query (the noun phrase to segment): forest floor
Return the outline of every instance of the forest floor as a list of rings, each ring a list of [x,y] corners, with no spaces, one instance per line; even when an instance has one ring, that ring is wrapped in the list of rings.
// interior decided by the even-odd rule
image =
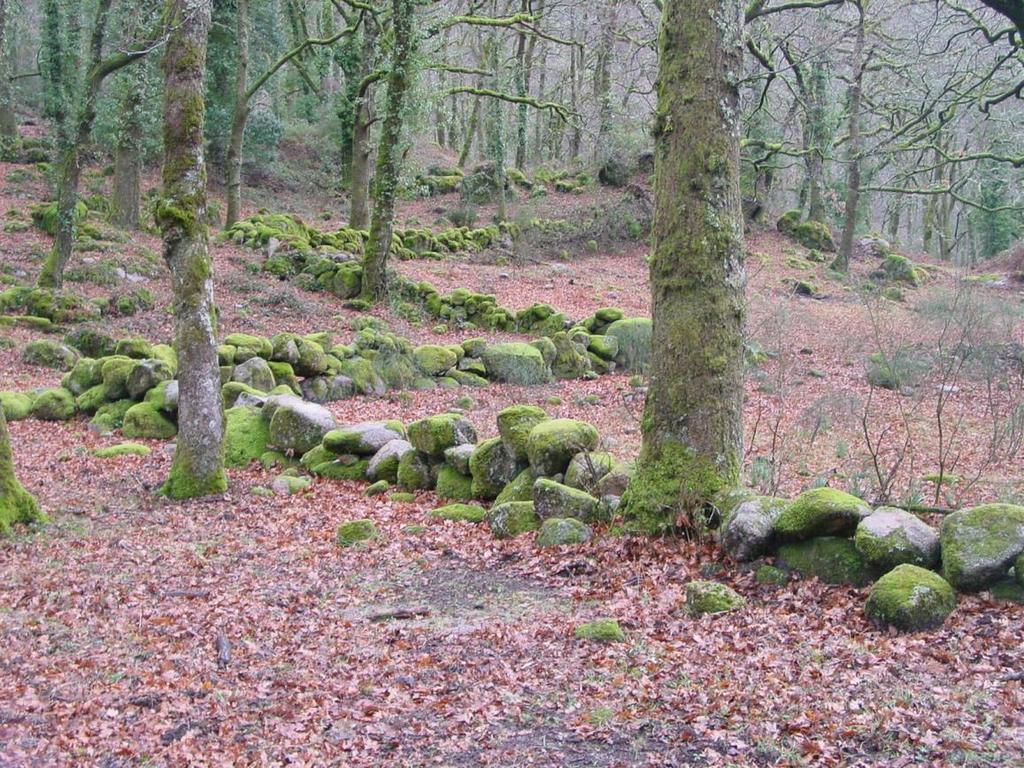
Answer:
[[[862,615],[866,591],[797,579],[782,587],[758,586],[751,570],[726,562],[711,542],[602,537],[570,550],[535,549],[531,534],[503,543],[481,526],[435,520],[436,495],[420,491],[411,504],[362,496],[363,484],[318,480],[301,495],[265,498],[249,492],[272,478],[258,466],[230,472],[230,490],[220,498],[175,505],[154,494],[171,464],[166,444],[154,440],[150,456],[100,460],[90,452],[119,438],[97,436],[82,419],[60,424],[26,420],[11,424],[19,476],[47,510],[51,524],[0,541],[0,766],[86,765],[659,766],[704,765],[1014,766],[1024,764],[1024,606],[966,595],[941,630],[901,636],[874,628]],[[964,285],[948,265],[930,264],[931,279],[902,303],[865,300],[852,286],[876,265],[862,258],[847,281],[801,261],[806,252],[772,231],[750,235],[750,336],[772,356],[749,377],[747,473],[762,490],[794,495],[817,478],[872,495],[873,463],[863,435],[884,435],[880,462],[892,461],[909,441],[893,492],[943,507],[1024,495],[1020,457],[993,454],[986,437],[992,417],[978,403],[992,396],[997,411],[1013,406],[1014,389],[991,389],[992,374],[922,382],[904,395],[867,386],[864,363],[872,352],[935,347]],[[398,270],[447,290],[459,286],[489,292],[514,309],[544,300],[574,318],[611,304],[638,315],[650,311],[644,246],[602,249],[570,257],[399,263]],[[309,293],[251,270],[262,255],[221,242],[213,247],[222,332],[332,331],[345,341],[352,313],[330,295]],[[608,450],[625,458],[637,453],[643,393],[627,375],[531,387],[493,386],[470,392],[477,404],[467,413],[482,438],[494,435],[497,410],[525,401],[598,426]],[[157,260],[158,238],[140,233],[108,251],[75,256],[115,260],[157,295],[155,310],[109,321],[109,333],[170,340],[169,283]],[[339,422],[394,417],[405,422],[448,409],[463,392],[436,391],[347,400],[329,405]],[[986,319],[978,332],[990,340],[1021,341],[1020,288],[1005,280],[969,289]],[[684,610],[683,585],[708,573],[734,587],[750,601],[745,611],[691,619]],[[0,390],[56,385],[61,374],[21,363],[20,351],[34,333],[15,327],[0,347]],[[31,229],[3,235],[0,258],[6,273],[33,280],[50,240]],[[940,386],[952,395],[946,431],[960,482],[937,495],[923,478],[936,470],[934,412]],[[0,209],[21,218],[47,193],[41,176],[8,180],[17,166],[0,165]],[[333,538],[337,523],[362,516],[375,520],[383,536],[367,546],[339,550]],[[615,617],[627,633],[625,643],[600,645],[574,639],[574,626],[597,617]],[[477,333],[433,331],[374,309],[397,333],[417,340],[459,340]],[[545,205],[567,217],[595,199],[554,194]],[[402,215],[423,219],[451,201],[408,204]],[[819,298],[796,297],[786,279],[814,279]],[[111,287],[84,280],[70,286],[86,296],[110,295]],[[413,618],[387,619],[397,609]]]

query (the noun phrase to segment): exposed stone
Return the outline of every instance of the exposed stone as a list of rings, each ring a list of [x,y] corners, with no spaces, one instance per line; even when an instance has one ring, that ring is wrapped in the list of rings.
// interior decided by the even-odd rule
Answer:
[[[757,496],[740,502],[724,517],[720,529],[720,543],[724,551],[741,563],[752,560],[768,551],[772,542],[775,523],[788,504],[785,500],[772,497]]]
[[[1010,567],[1024,551],[1024,506],[996,503],[959,510],[944,519],[940,528],[941,559],[943,576],[956,589],[962,591],[976,591],[986,588],[1006,577]]]
[[[939,575],[929,570],[905,562],[885,574],[873,585],[865,606],[865,612],[868,618],[879,624],[892,626],[902,631],[916,631],[940,626],[955,608],[956,598],[953,588]]]
[[[551,518],[573,518],[592,523],[597,518],[598,500],[585,492],[556,482],[547,478],[538,478],[534,484],[533,495],[536,513],[543,520]]]
[[[539,423],[532,429],[528,437],[527,452],[530,464],[536,475],[549,477],[565,473],[569,463],[577,453],[595,450],[599,441],[598,432],[591,424],[570,419],[555,419]]]
[[[780,541],[798,541],[824,536],[852,536],[862,519],[870,515],[871,509],[865,502],[843,491],[823,487],[805,491],[783,510],[776,520],[774,532]]]
[[[698,615],[720,613],[739,609],[746,605],[746,600],[727,585],[712,581],[696,580],[687,583],[685,589],[687,612],[691,615]]]
[[[934,568],[938,563],[940,548],[938,532],[910,513],[893,507],[881,507],[859,523],[854,538],[855,544],[867,563],[878,573],[887,573],[899,565],[907,563],[929,569]]]
[[[542,522],[537,538],[537,544],[544,547],[572,545],[585,543],[592,538],[592,531],[588,525],[575,518],[549,518]]]

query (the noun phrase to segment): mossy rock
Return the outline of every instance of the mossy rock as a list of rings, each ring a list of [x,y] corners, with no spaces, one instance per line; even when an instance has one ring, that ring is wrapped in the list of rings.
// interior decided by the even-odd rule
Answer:
[[[224,441],[225,465],[229,467],[244,467],[254,460],[259,459],[266,452],[269,439],[269,427],[257,408],[248,406],[225,409],[225,434]]]
[[[609,618],[603,618],[578,625],[574,631],[574,636],[578,639],[594,642],[607,643],[615,643],[624,642],[626,638],[624,633],[616,620]]]
[[[451,466],[463,475],[470,476],[472,471],[470,467],[471,456],[477,446],[467,443],[446,449],[444,455],[445,462]]]
[[[34,418],[49,421],[65,421],[73,418],[76,412],[75,399],[71,392],[64,388],[60,387],[42,391],[35,398],[32,404],[30,413]]]
[[[894,253],[889,253],[882,262],[880,269],[881,276],[885,279],[917,288],[927,280],[928,274],[926,270],[916,265],[907,257]]]
[[[117,356],[126,357],[137,360],[152,358],[153,354],[153,347],[148,341],[142,338],[135,337],[135,338],[120,339],[116,344],[114,354]]]
[[[511,502],[495,506],[488,511],[486,519],[492,534],[497,538],[502,539],[513,538],[526,532],[538,530],[542,524],[536,513],[532,502]]]
[[[374,480],[384,479],[393,484],[397,482],[397,475],[401,458],[407,453],[414,453],[415,449],[404,439],[392,440],[383,446],[373,455],[368,464],[367,475],[369,479]]]
[[[781,586],[787,584],[790,578],[788,573],[782,569],[766,564],[762,564],[755,570],[755,580],[758,584],[766,586]]]
[[[555,419],[538,423],[529,434],[527,444],[527,453],[530,464],[537,476],[550,477],[559,474],[564,474],[571,460],[577,453],[596,450],[599,440],[598,432],[593,426],[585,422],[569,419]]]
[[[781,512],[774,525],[774,534],[781,541],[797,541],[826,536],[852,536],[861,520],[871,514],[871,508],[860,499],[840,490],[822,487],[805,491]]]
[[[910,564],[931,570],[938,564],[940,549],[938,532],[913,515],[906,511],[890,507],[881,507],[860,522],[854,537],[855,544],[867,563],[878,573],[887,573],[902,564]]]
[[[560,331],[553,334],[551,340],[555,347],[556,353],[551,365],[552,373],[556,379],[563,380],[579,379],[591,372],[591,363],[585,347],[573,341],[566,332]]]
[[[536,513],[542,520],[554,517],[561,518],[573,518],[592,523],[598,519],[598,500],[584,491],[564,485],[547,478],[541,477],[534,482],[533,495]]]
[[[512,479],[500,492],[494,500],[495,506],[509,502],[516,501],[533,501],[533,487],[536,479],[531,469],[528,468],[523,470]]]
[[[580,489],[593,494],[600,480],[611,471],[615,464],[614,458],[607,452],[586,451],[576,454],[571,460],[565,473],[565,484],[571,487]]]
[[[472,488],[472,478],[461,473],[453,467],[446,463],[440,467],[437,477],[436,488],[438,497],[445,500],[460,501],[465,501],[473,499]]]
[[[379,480],[372,483],[364,490],[364,496],[371,497],[381,495],[388,492],[392,485],[386,480]]]
[[[649,318],[624,318],[610,324],[606,330],[604,335],[615,339],[619,349],[614,360],[620,368],[628,372],[646,372],[650,363],[651,351],[652,323]]]
[[[20,420],[27,418],[30,414],[33,402],[33,398],[30,394],[11,391],[0,391],[0,405],[3,409],[5,417],[8,422]]]
[[[63,342],[78,350],[82,355],[97,359],[114,354],[116,347],[116,339],[96,329],[85,326],[80,326],[66,333]]]
[[[136,362],[129,373],[125,384],[129,397],[136,400],[142,399],[147,392],[163,382],[173,380],[174,370],[165,362],[155,359],[145,359]]]
[[[956,607],[955,592],[948,582],[932,571],[905,562],[881,577],[873,586],[865,605],[865,613],[870,620],[881,625],[894,627],[901,631],[910,632],[933,628],[941,625]]]
[[[93,451],[93,455],[99,458],[111,458],[123,456],[136,456],[143,457],[147,456],[151,453],[151,449],[147,446],[137,443],[128,442],[99,448]]]
[[[279,495],[293,495],[309,488],[312,484],[312,479],[308,477],[285,474],[281,474],[272,481],[271,487],[274,492]]]
[[[501,438],[492,438],[478,443],[470,459],[470,468],[472,479],[472,491],[474,498],[495,499],[505,487],[519,472],[521,468],[505,446]]]
[[[177,428],[174,422],[161,412],[148,403],[136,403],[124,413],[122,432],[126,438],[160,439],[168,439],[177,435]]]
[[[746,605],[746,600],[727,585],[712,581],[696,580],[687,583],[685,589],[687,613],[694,616],[721,613],[740,609]]]
[[[224,344],[236,348],[232,362],[238,364],[257,356],[268,361],[273,354],[273,345],[269,339],[245,333],[232,333],[224,339]]]
[[[798,243],[806,248],[826,252],[835,252],[836,246],[830,228],[824,223],[808,220],[794,225],[789,233]]]
[[[783,545],[777,550],[776,564],[787,570],[814,577],[827,584],[846,584],[862,587],[870,583],[872,578],[871,570],[850,539],[831,537],[822,537]]]
[[[334,453],[341,454],[351,453],[368,456],[373,455],[390,442],[403,439],[406,431],[400,422],[365,422],[341,427],[324,434],[323,446]]]
[[[534,385],[548,382],[551,377],[543,356],[539,350],[529,344],[518,342],[503,342],[489,345],[483,351],[482,358],[488,374],[488,378],[494,381],[520,385]]]
[[[133,401],[128,399],[121,399],[110,402],[106,402],[97,409],[93,418],[90,422],[90,428],[98,431],[102,434],[111,432],[122,427],[125,415],[130,408],[137,404]]]
[[[548,518],[542,522],[536,541],[538,546],[545,547],[576,545],[586,543],[591,539],[593,534],[591,528],[579,519],[571,518]]]
[[[116,355],[102,359],[101,373],[106,399],[112,401],[128,398],[128,378],[137,363],[135,359],[122,355]]]
[[[1024,551],[1024,507],[997,503],[983,505],[957,511],[944,519],[940,528],[941,559],[943,576],[956,590],[969,592],[984,589],[1006,577],[1011,566]]]
[[[1008,578],[991,585],[990,590],[993,599],[999,601],[1012,602],[1020,605],[1024,605],[1024,584],[1018,583],[1017,580]]]
[[[419,369],[430,376],[439,376],[450,370],[458,364],[458,357],[455,352],[448,348],[440,345],[427,344],[416,347],[413,351],[413,358]]]
[[[102,362],[92,358],[84,357],[78,360],[67,374],[61,379],[61,385],[77,397],[92,387],[102,383]]]
[[[750,561],[769,551],[774,537],[774,529],[776,522],[789,503],[783,499],[761,496],[744,497],[724,513],[719,531],[719,539],[722,549],[739,562]]]
[[[427,456],[417,451],[413,450],[402,455],[399,461],[396,477],[398,486],[409,491],[430,489],[434,487],[436,479]]]
[[[434,458],[443,458],[446,450],[457,445],[476,442],[476,433],[471,423],[462,414],[446,413],[421,419],[408,425],[408,440],[417,450]]]
[[[246,394],[249,405],[265,401],[267,394],[244,383],[235,381],[230,381],[221,386],[221,397],[224,408],[229,409],[233,408],[242,396]]]
[[[348,547],[375,539],[379,537],[379,532],[374,522],[368,519],[360,519],[346,522],[339,525],[336,532],[336,543],[342,547]]]
[[[42,339],[30,342],[23,350],[21,358],[23,363],[50,368],[61,371],[68,371],[73,368],[79,357],[79,353],[67,345],[49,340]]]
[[[514,405],[501,410],[497,415],[497,424],[500,437],[508,452],[518,461],[528,461],[528,440],[530,432],[540,423],[548,420],[548,416],[542,408],[530,405]]]
[[[473,523],[478,523],[483,522],[486,516],[486,511],[483,507],[476,505],[460,503],[454,503],[436,509],[431,512],[431,516],[436,518],[453,521],[461,521]]]
[[[179,395],[179,386],[177,380],[171,380],[162,382],[146,393],[144,401],[152,405],[159,410],[169,413],[177,412]]]
[[[320,444],[326,434],[336,427],[335,419],[328,410],[319,405],[304,401],[292,395],[278,395],[269,398],[264,406],[264,417],[270,416],[269,424],[271,444],[280,450],[297,454],[302,454]]]
[[[314,464],[310,470],[314,475],[337,481],[362,481],[367,479],[368,460],[352,455],[334,456],[332,453],[332,458],[327,461]]]

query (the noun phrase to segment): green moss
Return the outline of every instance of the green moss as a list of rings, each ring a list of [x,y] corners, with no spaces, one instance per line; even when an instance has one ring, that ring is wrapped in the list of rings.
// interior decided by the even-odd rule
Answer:
[[[128,442],[100,448],[94,450],[93,455],[99,458],[110,458],[129,455],[132,456],[147,456],[151,453],[151,449],[147,446],[137,443]]]
[[[430,489],[434,483],[428,462],[424,455],[416,451],[409,451],[400,458],[396,477],[398,486],[408,491],[426,489]]]
[[[258,409],[253,407],[236,407],[225,410],[225,436],[224,440],[225,462],[226,467],[242,467],[259,458],[266,452],[269,439],[269,427]]]
[[[809,490],[799,495],[780,515],[775,524],[774,530],[777,537],[785,541],[802,540],[822,536],[852,536],[860,520],[872,513],[870,507],[860,499],[840,490],[822,487]]]
[[[781,545],[777,553],[777,564],[784,569],[797,572],[806,576],[814,576],[824,583],[831,584],[849,584],[860,587],[871,582],[871,571],[851,540],[843,538],[821,537],[795,543]]]
[[[349,547],[364,542],[379,538],[379,533],[374,521],[367,519],[360,519],[346,522],[338,526],[336,533],[336,541],[340,547]]]
[[[527,453],[531,467],[538,476],[550,477],[565,472],[571,460],[577,453],[595,450],[600,439],[597,430],[588,423],[571,419],[555,419],[540,422],[530,431],[527,442]]]
[[[106,399],[112,401],[127,398],[128,394],[127,380],[137,361],[125,355],[117,355],[102,359],[101,374]]]
[[[439,345],[428,344],[416,347],[413,351],[413,357],[417,366],[429,376],[439,376],[454,367],[458,361],[457,354],[450,349]]]
[[[500,437],[509,453],[518,461],[525,461],[528,457],[528,439],[531,431],[540,423],[548,420],[548,416],[542,408],[530,405],[514,405],[501,410],[497,415],[497,424]]]
[[[983,589],[1005,577],[1010,567],[1024,550],[1024,506],[995,503],[960,510],[944,518],[940,530],[942,573],[946,580],[959,591],[975,591]]]
[[[1009,579],[1005,579],[994,584],[989,589],[994,600],[1012,602],[1024,606],[1024,585],[1014,580]]]
[[[90,426],[102,433],[108,433],[116,429],[120,429],[123,423],[124,416],[128,409],[135,405],[134,401],[127,399],[122,399],[104,403],[96,410],[94,418],[90,421]]]
[[[618,349],[615,360],[622,370],[629,372],[646,372],[650,364],[652,329],[652,321],[648,318],[623,318],[610,324],[606,330],[604,335],[615,339]]]
[[[538,546],[545,547],[576,545],[585,543],[591,539],[592,533],[590,527],[580,520],[571,517],[565,518],[553,517],[543,521],[539,530],[536,542]]]
[[[789,574],[785,571],[779,568],[766,564],[762,564],[757,569],[755,573],[755,579],[757,583],[762,585],[779,586],[786,585],[789,581]]]
[[[219,494],[227,490],[227,479],[222,467],[211,473],[200,474],[191,469],[193,462],[187,448],[179,441],[172,466],[165,483],[161,486],[160,493],[172,500],[181,500]]]
[[[957,605],[953,588],[938,574],[911,564],[903,564],[884,575],[874,584],[865,606],[865,612],[869,619],[879,624],[892,626],[902,631],[915,631],[940,626]]]
[[[746,600],[729,587],[718,582],[697,580],[687,583],[685,589],[687,612],[691,615],[698,615],[720,613],[739,609],[746,605]]]
[[[316,464],[310,470],[313,474],[334,480],[345,481],[360,481],[365,480],[369,462],[365,459],[360,459],[353,456],[333,457],[328,461]]]
[[[394,492],[389,495],[389,500],[399,503],[412,503],[416,501],[416,494],[409,492]]]
[[[544,357],[540,351],[529,344],[518,342],[505,342],[488,345],[483,351],[482,358],[490,380],[521,385],[532,385],[544,383],[551,379]]]
[[[134,405],[125,412],[122,427],[122,432],[126,438],[168,439],[177,435],[177,428],[174,422],[168,418],[149,403],[139,403]]]
[[[371,497],[381,495],[388,492],[392,485],[386,480],[378,480],[367,487],[364,491],[364,496]]]
[[[14,524],[42,522],[46,519],[34,497],[25,490],[15,475],[9,441],[5,440],[0,451],[0,535],[8,534]],[[6,434],[6,425],[2,426]]]
[[[494,506],[489,510],[486,518],[491,531],[496,538],[503,539],[512,538],[526,532],[540,529],[541,522],[535,511],[533,502],[510,502],[498,506]]]
[[[64,371],[72,370],[78,358],[78,353],[66,345],[52,341],[43,339],[30,342],[24,349],[22,355],[22,361],[28,364]]]
[[[791,236],[806,248],[822,251],[832,252],[836,250],[834,239],[828,226],[820,222],[808,220],[794,225],[790,231]]]
[[[14,421],[23,419],[28,417],[31,411],[33,398],[29,394],[10,391],[0,391],[0,405],[3,409],[4,414],[7,421]]]
[[[473,523],[480,523],[485,519],[486,511],[484,508],[477,505],[457,503],[441,507],[434,510],[430,513],[432,517],[453,521],[463,521]]]
[[[702,511],[723,490],[735,484],[733,475],[738,474],[738,469],[719,470],[708,458],[698,456],[682,445],[669,443],[644,451],[638,461],[634,476],[630,479],[620,507],[629,531],[650,536],[662,535],[674,529],[681,513],[692,514]]]
[[[462,474],[453,467],[446,464],[439,469],[436,487],[438,498],[457,501],[466,501],[474,498],[472,492],[472,478]]]
[[[533,488],[536,479],[531,469],[527,468],[523,470],[512,479],[500,492],[494,500],[494,506],[516,501],[533,502]]]
[[[445,450],[456,445],[476,442],[475,430],[462,414],[447,413],[421,419],[408,425],[408,440],[417,450],[435,458],[443,457]]]
[[[609,618],[602,618],[594,621],[581,624],[575,628],[574,635],[578,639],[596,642],[611,643],[624,642],[626,638],[624,633],[616,620]]]
[[[47,389],[37,395],[32,404],[31,415],[36,419],[51,421],[63,421],[73,418],[76,410],[75,399],[71,392],[63,388]]]

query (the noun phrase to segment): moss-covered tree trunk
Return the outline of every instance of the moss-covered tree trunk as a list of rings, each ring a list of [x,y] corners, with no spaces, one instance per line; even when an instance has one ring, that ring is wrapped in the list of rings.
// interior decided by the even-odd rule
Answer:
[[[6,534],[14,523],[41,521],[43,517],[35,498],[24,489],[17,479],[14,468],[11,441],[3,408],[0,406],[0,534]]]
[[[350,175],[351,188],[349,226],[358,229],[366,229],[369,222],[369,205],[370,161],[372,149],[370,131],[374,119],[372,90],[375,79],[373,73],[376,51],[377,31],[376,20],[368,19],[364,28],[361,48],[360,81],[354,104],[354,110]]]
[[[374,206],[364,256],[361,298],[368,301],[381,301],[387,298],[387,265],[393,231],[395,202],[401,166],[401,149],[400,145],[406,96],[412,79],[412,60],[415,44],[413,25],[414,0],[392,0],[393,45],[390,70],[387,77],[387,92],[374,180]]]
[[[849,92],[848,145],[845,211],[839,251],[832,267],[843,272],[848,271],[858,219],[861,185],[861,158],[863,143],[860,122],[863,77],[865,66],[864,57],[866,0],[856,5],[859,14],[852,56],[852,72]]]
[[[45,261],[37,281],[41,286],[58,288],[62,286],[64,270],[71,257],[76,236],[77,225],[75,209],[78,202],[82,160],[81,153],[89,138],[96,115],[96,99],[105,74],[100,71],[106,27],[109,16],[112,0],[99,0],[90,41],[90,73],[82,93],[74,134],[63,142],[57,205],[57,231],[54,246]]]
[[[14,139],[17,135],[17,124],[12,84],[10,79],[11,75],[11,69],[8,45],[8,31],[9,19],[7,0],[0,0],[0,139]]]
[[[227,152],[227,190],[225,227],[230,227],[239,220],[241,207],[242,167],[242,155],[245,130],[250,108],[250,100],[248,89],[249,39],[248,0],[237,0],[236,9],[237,14],[235,92],[232,121]]]
[[[179,400],[177,445],[170,473],[162,489],[168,497],[180,499],[222,492],[226,487],[223,456],[224,424],[214,326],[212,265],[208,250],[206,183],[204,152],[204,74],[207,36],[211,15],[210,0],[168,0],[167,17],[172,24],[163,64],[165,78],[163,196],[157,208],[157,220],[163,236],[164,256],[171,273],[178,361]]]
[[[742,75],[741,6],[738,0],[669,0],[665,4],[661,25],[656,124],[654,245],[650,268],[653,330],[650,381],[642,425],[643,443],[636,475],[626,491],[622,507],[631,529],[653,535],[671,529],[680,515],[700,513],[720,491],[738,482],[742,455],[743,341],[745,271],[739,172],[740,111],[737,82]]]
[[[142,130],[141,117],[143,94],[142,74],[139,70],[140,77],[124,84],[119,102],[119,108],[121,112],[119,130],[115,149],[111,212],[112,221],[119,226],[136,230],[140,224],[140,182],[142,161],[138,138]]]

